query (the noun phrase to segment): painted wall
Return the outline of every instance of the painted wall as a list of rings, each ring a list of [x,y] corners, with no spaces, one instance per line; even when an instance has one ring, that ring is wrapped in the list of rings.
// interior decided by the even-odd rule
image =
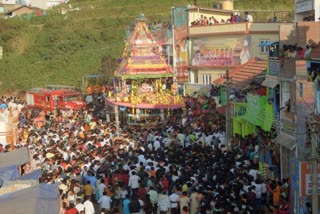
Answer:
[[[45,0],[28,0],[30,1],[30,5],[33,7],[37,7],[45,10],[48,9],[47,5],[47,1]]]
[[[191,54],[192,58],[191,63],[192,66],[223,66],[240,65],[246,63],[251,57],[251,36],[230,36],[226,37],[211,37],[195,39],[192,40],[192,50]]]
[[[279,39],[279,35],[277,34],[256,34],[251,36],[252,45],[250,46],[252,47],[251,49],[252,57],[257,57],[266,60],[268,59],[268,52],[266,52],[265,53],[266,49],[261,49],[259,46],[259,45],[262,41],[266,41],[277,42]],[[262,52],[263,50],[264,52]]]
[[[253,57],[257,57],[266,60],[268,57],[268,53],[265,49],[261,49],[259,46],[260,42],[265,41],[278,41],[278,35],[274,34],[258,34],[254,35],[246,35],[240,36],[234,35],[222,37],[223,36],[215,36],[204,38],[198,38],[192,39],[191,57],[190,61],[192,66],[235,66],[240,65],[246,63],[249,59]]]
[[[215,80],[225,75],[226,70],[224,69],[207,69],[203,70],[198,70],[198,83],[201,84],[206,84],[203,81],[203,75],[210,75],[211,77],[211,83]]]

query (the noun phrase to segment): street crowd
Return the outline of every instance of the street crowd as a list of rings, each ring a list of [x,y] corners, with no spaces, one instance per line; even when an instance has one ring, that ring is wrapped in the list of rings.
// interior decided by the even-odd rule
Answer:
[[[146,126],[131,126],[121,125],[117,127],[114,123],[96,119],[86,110],[70,111],[58,110],[46,115],[37,109],[19,108],[19,133],[15,148],[24,146],[28,147],[32,158],[31,162],[23,166],[21,172],[25,174],[35,169],[42,169],[41,183],[60,183],[59,187],[61,198],[61,214],[74,214],[78,213],[91,214],[97,213],[150,214],[175,214],[244,213],[288,213],[289,181],[285,179],[281,180],[276,177],[268,180],[262,176],[259,170],[259,161],[254,149],[259,146],[257,139],[253,135],[247,138],[245,147],[239,146],[231,151],[226,145],[225,116],[216,112],[216,104],[213,98],[201,96],[190,96],[185,96],[186,108],[179,122],[166,124],[154,127]],[[2,97],[1,104],[2,111],[9,111],[11,103],[22,104],[14,98]],[[13,148],[8,145],[4,148],[0,145],[0,152],[10,152]]]

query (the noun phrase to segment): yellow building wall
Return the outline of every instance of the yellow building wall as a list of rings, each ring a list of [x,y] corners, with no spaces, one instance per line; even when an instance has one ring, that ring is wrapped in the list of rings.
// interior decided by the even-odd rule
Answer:
[[[211,77],[211,85],[213,81],[221,77],[222,76],[224,76],[226,71],[225,69],[206,69],[204,70],[198,70],[198,83],[200,84],[204,84],[203,79],[203,75],[210,75]]]
[[[277,34],[252,34],[251,39],[251,56],[254,57],[263,58],[261,59],[267,60],[268,56],[268,53],[261,53],[260,50],[260,46],[259,48],[260,41],[264,40],[268,40],[272,42],[276,42],[279,41],[279,35]]]

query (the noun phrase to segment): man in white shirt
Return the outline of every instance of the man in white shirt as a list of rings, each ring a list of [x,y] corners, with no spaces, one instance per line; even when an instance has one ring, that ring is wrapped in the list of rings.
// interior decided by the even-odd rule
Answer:
[[[169,211],[171,203],[170,204],[170,200],[167,194],[166,195],[166,191],[164,191],[159,195],[158,202],[158,206],[161,214],[163,212],[167,213]]]
[[[142,153],[138,155],[138,161],[143,163],[145,165],[146,164],[146,160],[144,154],[142,154]]]
[[[84,206],[81,202],[81,198],[77,198],[76,201],[76,207],[75,208],[77,209],[79,213],[82,211],[84,211],[85,207]]]
[[[129,179],[129,185],[127,186],[131,187],[132,195],[136,194],[139,187],[139,184],[140,178],[137,174],[136,176],[136,172],[134,171],[132,171],[132,174]]]
[[[257,170],[252,168],[253,169],[250,169],[248,174],[252,176],[255,181],[257,179],[257,175],[261,173]]]
[[[186,137],[184,133],[183,134],[181,130],[180,130],[177,136],[177,137],[179,144],[183,146],[184,148],[185,144],[184,146],[185,143],[185,139]]]
[[[151,140],[150,143],[149,141],[147,146],[150,151],[153,151],[153,145]]]
[[[171,205],[170,204],[171,210],[171,214],[179,214],[178,203],[179,205],[179,198],[180,198],[178,194],[177,195],[176,190],[174,190],[174,191],[169,197]]]
[[[166,137],[165,137],[162,142],[164,145],[164,147],[167,147],[171,144],[172,140],[170,138]]]
[[[60,185],[59,184],[59,189],[62,190],[63,194],[67,194],[68,188],[67,184],[66,186],[66,182],[64,179]]]
[[[98,202],[100,205],[100,209],[104,209],[103,208],[107,210],[108,211],[110,211],[111,204],[112,200],[109,196],[108,197],[106,193],[104,190],[103,195],[98,201]]]
[[[69,154],[65,151],[61,149],[58,147],[55,148],[59,151],[57,152],[59,152],[63,155],[63,159],[66,161],[70,160],[69,159]]]
[[[245,12],[245,14],[244,21],[247,22],[253,22],[253,17],[247,12]]]
[[[92,202],[91,202],[89,197],[87,197],[87,198],[83,205],[84,205],[85,210],[85,214],[95,214],[95,212],[94,207]]]
[[[97,186],[97,188],[99,193],[99,197],[100,199],[103,195],[104,191],[106,187],[105,183],[104,185],[104,181],[103,177],[100,181],[100,182]]]
[[[160,147],[161,146],[158,138],[156,138],[153,144],[153,147],[156,152]]]

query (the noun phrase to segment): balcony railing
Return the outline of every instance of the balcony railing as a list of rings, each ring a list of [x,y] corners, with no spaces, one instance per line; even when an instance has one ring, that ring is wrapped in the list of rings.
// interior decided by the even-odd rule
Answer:
[[[247,30],[247,23],[235,23],[231,24],[219,24],[203,26],[193,26],[189,27],[189,35],[204,34],[220,33],[237,32],[246,32]]]
[[[282,23],[276,22],[258,23],[259,22],[254,23],[242,22],[240,23],[219,24],[200,26],[189,26],[188,29],[189,36],[194,36],[206,34],[218,34],[231,33],[252,33],[257,32],[261,33],[274,32],[278,32],[279,30],[279,26],[282,25],[292,25],[292,23]]]
[[[281,114],[279,123],[281,132],[288,134],[293,135],[296,133],[296,114],[292,112],[281,111],[280,115]]]
[[[279,76],[280,74],[280,61],[278,57],[269,57],[269,73],[267,74],[274,76]]]

